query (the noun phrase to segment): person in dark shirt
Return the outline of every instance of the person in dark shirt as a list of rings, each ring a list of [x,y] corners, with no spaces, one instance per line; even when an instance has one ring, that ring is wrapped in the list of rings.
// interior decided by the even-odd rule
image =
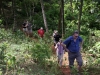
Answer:
[[[26,32],[27,32],[27,22],[24,22],[22,25],[23,31]]]
[[[29,37],[30,36],[32,36],[32,24],[27,21],[24,21],[23,25],[22,23],[23,31],[25,34],[26,35]]]
[[[29,21],[24,21],[23,25],[22,23],[23,33],[24,31],[25,35],[29,35],[27,34],[28,30],[27,28],[28,22]]]
[[[56,31],[54,37],[54,46],[60,41],[58,40],[62,37],[59,33],[58,35],[58,31]]]

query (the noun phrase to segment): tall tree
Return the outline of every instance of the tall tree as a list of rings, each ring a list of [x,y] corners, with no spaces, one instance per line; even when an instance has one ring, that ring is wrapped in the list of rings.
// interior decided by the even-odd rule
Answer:
[[[3,1],[1,0],[1,4],[0,2],[1,6],[1,15],[2,15],[4,19],[4,24],[5,22],[4,27],[7,28],[8,22],[8,18],[7,18],[4,6]]]
[[[0,15],[1,13],[1,12],[2,0],[0,0]]]
[[[64,34],[65,29],[64,24],[64,0],[61,0],[60,2],[61,4],[60,5],[60,9],[59,22],[58,27],[58,31],[62,33],[62,37]]]
[[[83,0],[80,0],[80,3],[79,8],[80,6],[79,12],[78,23],[78,31],[80,34],[80,28],[81,22],[82,10],[83,4]]]
[[[28,4],[29,4],[27,0],[24,0],[25,11],[27,15],[27,17],[29,17],[29,13],[28,10],[29,12],[28,7],[29,7]]]
[[[48,32],[48,28],[47,23],[45,12],[43,2],[43,0],[40,0],[41,6],[43,17],[45,27],[46,31],[47,32]]]
[[[62,31],[62,37],[63,37],[65,29],[63,28],[65,28],[64,25],[64,0],[61,0],[61,19]]]
[[[16,3],[15,5],[15,0],[12,0],[12,4],[13,16],[13,31],[15,31],[16,27],[16,19],[15,16],[16,18],[15,11],[15,7]]]
[[[61,31],[61,5],[60,8],[59,19],[58,30],[60,33]]]

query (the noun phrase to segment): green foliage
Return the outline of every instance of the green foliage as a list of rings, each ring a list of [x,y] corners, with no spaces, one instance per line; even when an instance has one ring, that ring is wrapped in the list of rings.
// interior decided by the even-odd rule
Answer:
[[[100,34],[100,30],[94,30],[94,33],[96,37],[97,41],[99,41]]]
[[[15,68],[16,62],[16,57],[10,54],[8,55],[6,55],[5,61],[7,65],[7,67],[8,69]]]
[[[72,66],[71,70],[71,74],[73,74],[77,75],[78,71],[76,67]]]
[[[0,18],[0,26],[2,24],[2,20]]]
[[[100,42],[98,42],[91,48],[90,48],[89,52],[94,55],[98,57],[100,57]]]
[[[71,74],[77,75],[80,74],[77,69],[77,68],[73,66],[71,69]],[[82,68],[82,70],[81,74],[85,75],[89,75],[88,69],[86,68]]]
[[[88,69],[87,68],[83,69],[83,70],[82,74],[85,75],[89,75]]]
[[[1,64],[5,65],[4,58],[5,60],[5,55],[7,46],[8,46],[7,42],[2,42],[2,44],[0,44],[0,64]]]
[[[0,75],[3,75],[1,69],[0,70]]]
[[[17,8],[15,9],[16,21],[17,25],[19,28],[21,24],[22,26],[22,22],[27,19],[28,20],[33,24],[33,29],[36,30],[42,26],[43,27],[44,27],[43,16],[42,17],[41,5],[39,1],[37,0],[21,0],[23,1],[18,0],[16,2],[15,0],[15,5],[13,5]],[[86,28],[87,27],[93,29],[99,29],[100,27],[100,16],[99,18],[100,14],[99,8],[100,2],[97,0],[91,0],[89,1],[85,0],[83,4],[82,15],[81,27],[84,28],[82,27]],[[66,1],[64,1],[64,22],[65,28],[70,29],[70,28],[74,30],[73,28],[75,27],[76,30],[78,22],[78,18],[80,2],[79,0],[73,0],[72,2],[72,6],[71,8],[70,0]],[[58,25],[60,17],[59,14],[60,14],[60,10],[59,7],[60,9],[59,1],[57,0],[52,0],[54,1],[50,0],[48,1],[44,0],[44,8],[46,16],[49,29],[54,30],[54,29],[58,29]],[[13,23],[13,16],[12,14],[14,14],[10,11],[9,10],[10,8],[13,12],[12,5],[12,1],[8,1],[4,0],[6,1],[2,1],[2,5],[6,6],[1,8],[6,9],[4,10],[5,14],[10,13],[12,13],[10,14],[5,16],[7,16],[6,18],[3,14],[0,15],[2,18],[0,19],[2,22],[4,26],[7,22],[9,23],[7,24],[11,24],[6,26],[10,27]],[[70,27],[68,26],[72,23],[69,22],[74,22],[73,21],[75,22],[70,26],[72,26],[74,27]],[[6,20],[7,17],[10,18],[9,20],[8,18],[6,22]],[[75,26],[73,26],[74,24]]]
[[[41,66],[45,65],[45,63],[46,59],[50,59],[50,52],[51,54],[50,47],[47,45],[49,44],[47,44],[41,39],[37,44],[36,42],[34,46],[33,44],[33,48],[31,49],[32,53],[33,60],[34,59],[38,60],[36,61],[40,63],[39,64],[43,65]]]
[[[5,41],[5,42],[0,43],[0,66],[1,70],[0,68],[1,75],[2,75],[3,71],[4,73],[6,69],[6,64],[5,59],[6,49],[7,49],[9,45],[8,42]]]
[[[6,30],[5,32],[5,29],[0,29],[0,37],[1,41],[6,39],[11,37],[8,37],[12,35],[10,32],[12,31],[8,30],[8,35]]]

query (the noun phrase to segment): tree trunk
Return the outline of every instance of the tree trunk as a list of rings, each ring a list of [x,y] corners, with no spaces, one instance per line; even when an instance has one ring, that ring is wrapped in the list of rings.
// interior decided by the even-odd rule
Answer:
[[[13,12],[13,31],[16,31],[16,20],[15,15],[16,17],[15,12],[15,0],[12,0],[12,6],[13,10],[12,8]]]
[[[7,28],[8,24],[8,20],[6,16],[5,9],[4,11],[4,6],[2,4],[2,0],[1,1],[1,13],[4,18],[5,25],[4,23],[4,28]]]
[[[24,1],[25,10],[26,12],[28,18],[29,16],[28,9],[27,2],[26,4],[25,0]]]
[[[81,2],[79,12],[78,24],[78,31],[80,34],[80,30],[81,20],[82,12],[83,0],[80,0],[80,4]]]
[[[26,6],[28,6],[27,10],[28,14],[28,16],[27,16],[29,21],[32,22],[32,9],[31,11],[32,7],[31,9],[29,2],[28,5]]]
[[[2,0],[0,0],[0,14],[2,14],[1,9],[2,4]]]
[[[61,2],[60,6],[61,4],[60,9],[60,14],[59,17],[60,15],[59,19],[58,30],[60,33],[61,31],[62,37],[63,37],[65,29],[64,24],[64,0],[61,0]]]
[[[70,4],[72,8],[72,1],[74,0],[70,0]]]
[[[61,5],[60,8],[59,19],[58,30],[58,32],[61,32],[62,31],[61,26],[62,28],[61,23],[61,17],[62,19],[61,12]]]
[[[44,9],[43,0],[40,0],[41,6],[43,17],[45,27],[46,31],[47,33],[48,31],[48,29],[46,17]]]
[[[32,16],[34,16],[34,7],[35,9],[34,5],[34,1],[32,4],[33,7],[32,12]]]
[[[62,29],[62,37],[63,37],[65,29],[64,24],[64,0],[61,0],[61,17],[62,15],[61,19]]]

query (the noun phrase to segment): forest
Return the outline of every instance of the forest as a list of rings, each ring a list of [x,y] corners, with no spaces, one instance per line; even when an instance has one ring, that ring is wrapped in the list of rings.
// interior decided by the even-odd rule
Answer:
[[[54,30],[58,30],[59,34],[62,35],[62,39],[64,40],[68,37],[72,35],[73,31],[78,30],[79,34],[83,38],[84,42],[81,53],[82,53],[83,62],[82,71],[82,75],[100,75],[100,0],[0,0],[0,75],[71,75],[69,74],[65,74],[63,70],[64,69],[66,69],[66,66],[68,66],[68,60],[67,62],[68,57],[67,52],[65,54],[63,66],[65,66],[61,69],[59,69],[56,56],[53,52],[54,49],[53,44],[52,33],[53,35]],[[25,21],[28,21],[32,26],[32,32],[31,36],[26,36],[22,29],[22,26]],[[38,35],[37,30],[41,28],[42,26],[45,32],[42,40]],[[77,75],[77,65],[75,62],[75,66],[72,71],[73,75]]]

